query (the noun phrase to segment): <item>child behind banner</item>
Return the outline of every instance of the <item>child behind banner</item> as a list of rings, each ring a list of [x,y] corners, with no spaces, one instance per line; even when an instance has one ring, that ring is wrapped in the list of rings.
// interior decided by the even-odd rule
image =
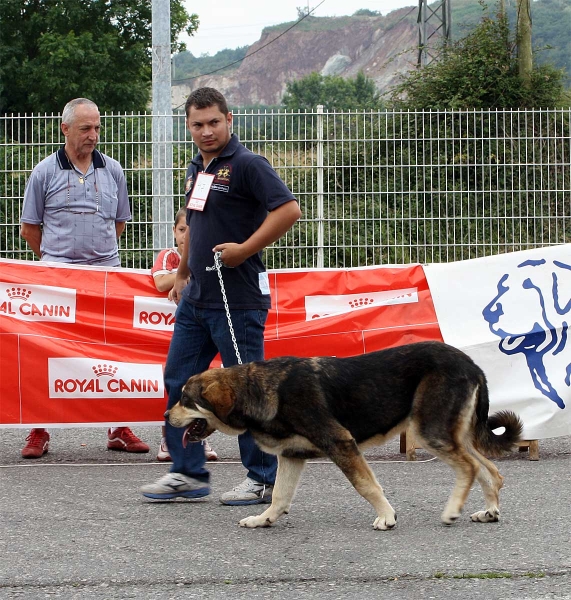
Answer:
[[[169,291],[169,299],[171,299],[170,292],[173,287],[178,266],[180,262],[184,240],[187,228],[186,219],[186,208],[181,208],[177,213],[175,217],[175,223],[173,229],[176,245],[176,247],[162,250],[157,257],[151,271],[156,289],[161,292]],[[165,437],[165,428],[163,425],[161,442],[157,456],[157,461],[171,461]],[[203,442],[206,460],[214,461],[218,458],[217,454],[211,447],[207,440]]]

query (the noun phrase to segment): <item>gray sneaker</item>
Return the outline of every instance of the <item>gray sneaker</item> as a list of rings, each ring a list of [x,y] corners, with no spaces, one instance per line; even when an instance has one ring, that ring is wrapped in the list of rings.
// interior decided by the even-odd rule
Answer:
[[[230,491],[223,494],[219,499],[222,504],[235,506],[238,505],[251,505],[256,504],[271,503],[272,499],[273,486],[260,483],[250,478],[246,478],[245,480]]]
[[[147,498],[165,500],[181,497],[190,498],[200,498],[208,495],[210,491],[208,484],[179,473],[169,473],[162,477],[154,483],[145,485],[140,488],[141,493]]]

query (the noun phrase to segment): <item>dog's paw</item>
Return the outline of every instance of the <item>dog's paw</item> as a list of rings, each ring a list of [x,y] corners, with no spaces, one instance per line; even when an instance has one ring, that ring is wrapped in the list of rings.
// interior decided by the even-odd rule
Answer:
[[[447,525],[451,525],[457,521],[457,520],[460,516],[460,512],[449,512],[445,510],[442,514],[441,516],[441,520],[443,524]]]
[[[483,511],[474,512],[471,516],[471,521],[476,522],[486,523],[491,522],[495,522],[499,521],[499,509],[494,508]]]
[[[242,519],[239,523],[240,527],[250,528],[267,527],[272,526],[272,521],[268,518],[261,515],[256,516],[252,516]]]
[[[397,516],[395,512],[394,514],[388,516],[386,515],[382,517],[377,517],[373,524],[373,529],[378,530],[386,530],[393,529],[396,525]]]

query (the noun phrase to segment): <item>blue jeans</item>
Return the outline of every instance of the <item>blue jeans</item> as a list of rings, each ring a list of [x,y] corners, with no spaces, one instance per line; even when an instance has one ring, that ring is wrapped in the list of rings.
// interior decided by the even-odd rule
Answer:
[[[180,400],[182,389],[189,377],[206,370],[219,351],[224,367],[238,364],[225,310],[199,308],[182,299],[177,307],[175,324],[165,367],[164,379],[167,392],[169,409]],[[264,330],[268,310],[231,310],[231,319],[241,360],[245,363],[264,359]],[[199,443],[189,443],[185,449],[182,444],[183,428],[176,428],[166,422],[166,440],[172,460],[171,472],[180,473],[205,482],[209,482],[209,472],[204,468],[205,460],[203,445]],[[270,485],[274,485],[277,466],[277,458],[260,450],[248,431],[238,437],[241,459],[250,479]]]

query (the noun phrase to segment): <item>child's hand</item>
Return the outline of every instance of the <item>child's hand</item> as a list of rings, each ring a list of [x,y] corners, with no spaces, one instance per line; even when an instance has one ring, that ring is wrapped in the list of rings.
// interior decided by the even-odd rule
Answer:
[[[174,302],[178,305],[179,302],[182,296],[182,292],[189,282],[190,278],[184,278],[176,277],[174,285],[168,294],[168,299]]]

